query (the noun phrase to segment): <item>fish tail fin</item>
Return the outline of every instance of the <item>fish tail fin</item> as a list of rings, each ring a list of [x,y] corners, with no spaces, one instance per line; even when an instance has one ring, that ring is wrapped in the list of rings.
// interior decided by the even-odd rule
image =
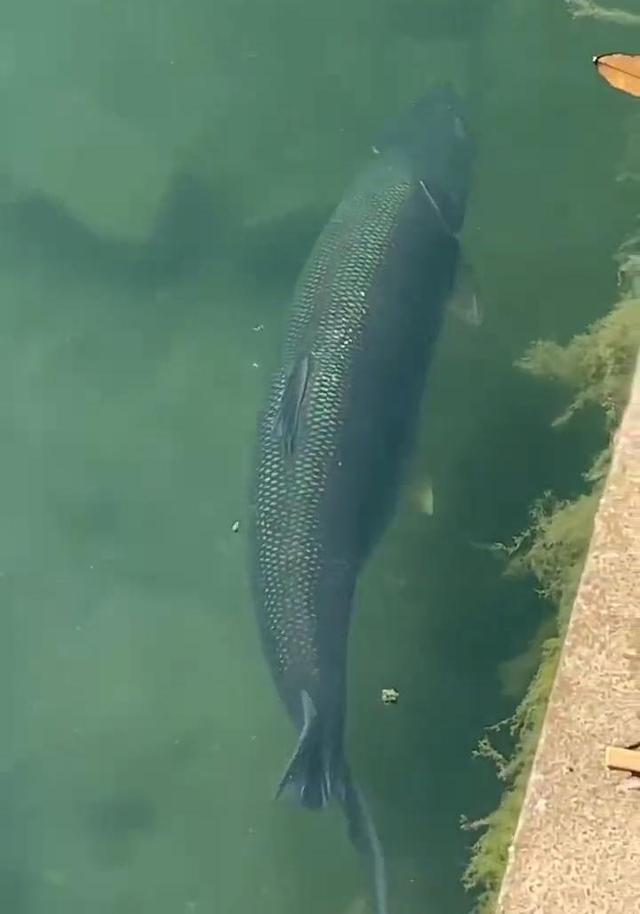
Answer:
[[[332,756],[325,743],[322,720],[310,696],[305,690],[301,694],[303,717],[303,725],[296,748],[281,780],[277,792],[277,796],[288,795],[305,808],[318,809],[327,805],[332,795],[334,787]]]
[[[388,914],[388,889],[384,853],[369,806],[363,793],[353,778],[346,763],[340,787],[340,797],[347,824],[349,838],[354,846],[364,858],[369,869],[375,914]]]
[[[303,690],[301,694],[303,724],[297,746],[278,787],[277,796],[288,795],[302,806],[311,809],[320,809],[326,806],[333,797],[339,799],[346,819],[348,834],[352,844],[365,860],[370,874],[375,914],[388,914],[386,866],[382,847],[366,798],[352,776],[348,765],[341,752],[337,753],[328,741],[322,718],[308,693]]]

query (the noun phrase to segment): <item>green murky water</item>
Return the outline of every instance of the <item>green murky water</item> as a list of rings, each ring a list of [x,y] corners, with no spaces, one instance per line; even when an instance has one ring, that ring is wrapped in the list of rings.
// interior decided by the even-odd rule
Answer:
[[[529,502],[546,488],[575,493],[594,433],[587,423],[558,435],[548,430],[557,396],[514,372],[512,361],[533,337],[565,338],[605,311],[616,293],[612,253],[638,211],[634,184],[617,184],[632,112],[628,102],[596,82],[589,56],[600,51],[634,49],[632,32],[569,18],[561,2],[430,0],[329,0],[316,6],[287,0],[145,0],[4,2],[0,17],[0,391],[0,670],[0,909],[7,914],[300,914],[360,914],[365,881],[337,814],[313,816],[273,801],[273,791],[295,741],[261,658],[248,590],[244,520],[255,417],[277,349],[290,288],[317,232],[385,120],[436,81],[450,78],[469,96],[481,150],[465,238],[487,317],[478,331],[450,321],[432,374],[420,448],[394,523],[364,575],[352,640],[350,738],[352,761],[371,799],[388,859],[392,914],[465,914],[471,905],[459,885],[469,837],[459,830],[460,814],[482,815],[496,799],[495,779],[470,753],[483,727],[507,714],[513,704],[498,675],[499,664],[523,649],[542,612],[528,588],[502,580],[493,559],[472,545],[507,537],[523,524]],[[429,474],[435,483],[435,516],[420,513],[411,494]],[[402,695],[397,707],[384,708],[379,690],[392,684]]]

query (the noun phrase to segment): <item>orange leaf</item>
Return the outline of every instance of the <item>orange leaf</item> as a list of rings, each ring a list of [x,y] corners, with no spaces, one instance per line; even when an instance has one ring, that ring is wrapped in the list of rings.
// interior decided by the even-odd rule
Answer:
[[[601,77],[615,89],[640,98],[640,55],[630,55],[619,53],[613,53],[594,57],[593,61]]]

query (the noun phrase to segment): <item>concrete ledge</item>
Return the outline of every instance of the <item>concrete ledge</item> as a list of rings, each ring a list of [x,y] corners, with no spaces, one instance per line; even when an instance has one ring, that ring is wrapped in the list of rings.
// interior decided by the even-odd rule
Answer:
[[[630,789],[640,782],[623,771],[609,771],[604,764],[607,745],[627,746],[640,741],[640,359],[629,403],[616,437],[611,469],[597,514],[591,545],[571,617],[559,667],[497,907],[498,914],[624,914],[640,910],[640,790]]]

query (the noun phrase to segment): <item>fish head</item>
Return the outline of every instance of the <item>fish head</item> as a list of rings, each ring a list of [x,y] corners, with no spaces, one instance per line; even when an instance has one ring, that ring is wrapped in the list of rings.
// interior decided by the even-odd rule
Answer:
[[[387,129],[379,146],[395,148],[408,158],[413,178],[421,182],[437,207],[452,234],[457,234],[461,229],[471,182],[475,146],[469,130],[466,106],[451,85],[441,85],[433,88],[414,103],[408,112]]]

